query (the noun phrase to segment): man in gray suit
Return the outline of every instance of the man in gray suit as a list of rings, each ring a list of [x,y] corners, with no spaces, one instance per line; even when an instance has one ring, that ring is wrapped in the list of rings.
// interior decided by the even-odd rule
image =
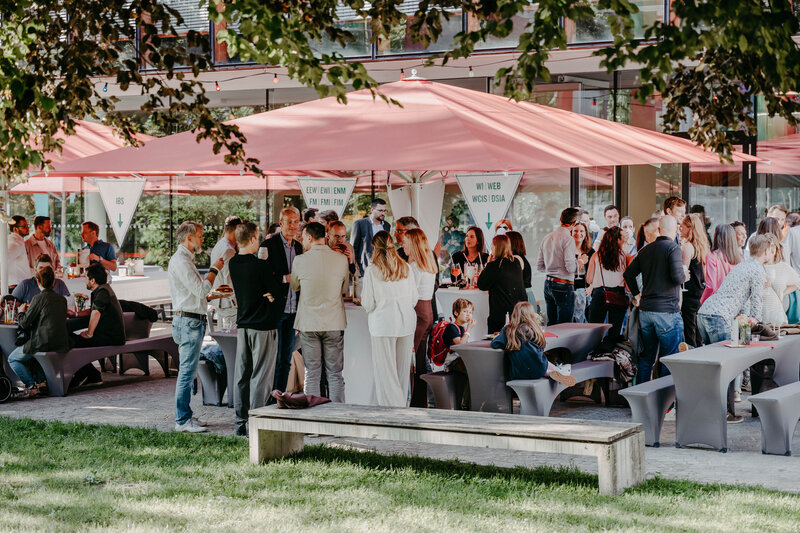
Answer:
[[[352,242],[360,275],[363,276],[367,266],[370,264],[373,251],[372,246],[372,239],[374,235],[380,231],[390,231],[390,225],[385,220],[387,209],[386,202],[380,198],[375,198],[372,202],[370,215],[355,222],[352,233]]]
[[[334,402],[344,403],[345,399],[343,375],[343,331],[346,326],[343,295],[348,290],[349,272],[348,261],[346,257],[327,246],[325,238],[325,227],[317,222],[311,222],[304,227],[301,239],[304,252],[295,258],[291,275],[291,290],[300,291],[295,326],[298,331],[306,371],[304,385],[305,394],[320,395],[320,383],[323,363],[327,376],[330,399]]]

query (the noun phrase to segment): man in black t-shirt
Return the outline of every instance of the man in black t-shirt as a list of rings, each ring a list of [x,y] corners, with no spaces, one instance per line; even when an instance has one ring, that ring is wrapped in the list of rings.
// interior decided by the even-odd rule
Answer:
[[[235,435],[248,436],[247,423],[249,408],[264,407],[274,380],[279,344],[278,329],[286,302],[286,294],[275,279],[275,273],[269,261],[259,259],[256,254],[259,250],[259,236],[257,226],[251,222],[242,222],[234,231],[239,250],[238,254],[230,259],[228,266],[237,302],[237,349],[234,381]]]
[[[113,290],[107,282],[107,272],[101,264],[95,263],[88,268],[86,274],[87,279],[86,286],[91,292],[91,305],[88,311],[89,317],[88,328],[79,335],[73,335],[77,347],[84,347],[118,345],[125,345],[125,332],[122,309]]]

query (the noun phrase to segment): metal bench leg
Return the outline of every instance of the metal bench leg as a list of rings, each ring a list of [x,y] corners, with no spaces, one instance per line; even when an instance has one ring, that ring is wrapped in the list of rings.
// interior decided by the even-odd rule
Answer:
[[[645,478],[645,457],[644,436],[643,432],[638,432],[628,437],[608,445],[600,447],[598,455],[598,469],[599,491],[600,495],[616,495],[622,493],[626,488],[640,484]]]
[[[259,428],[259,419],[251,417],[248,422],[249,430],[250,463],[259,464],[264,462],[269,459],[284,457],[288,455],[302,451],[304,446],[304,434],[267,430]]]

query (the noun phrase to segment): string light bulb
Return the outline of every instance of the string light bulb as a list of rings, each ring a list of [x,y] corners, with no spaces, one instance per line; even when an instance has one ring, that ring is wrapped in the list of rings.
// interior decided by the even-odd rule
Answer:
[[[405,80],[405,76],[404,69],[401,68],[400,77],[401,80]]]
[[[280,83],[279,82],[279,79],[277,75],[277,73],[274,73],[273,79],[273,83],[276,84]]]
[[[596,97],[593,97],[592,100],[592,104],[593,106],[597,106],[597,101]]]
[[[215,89],[217,92],[221,91],[221,88],[218,82],[216,80],[215,83]]]
[[[474,77],[474,73],[473,68],[474,67],[470,66],[469,67],[468,73],[469,77]]]
[[[106,82],[103,87],[102,91],[105,93],[108,92],[108,82]]]

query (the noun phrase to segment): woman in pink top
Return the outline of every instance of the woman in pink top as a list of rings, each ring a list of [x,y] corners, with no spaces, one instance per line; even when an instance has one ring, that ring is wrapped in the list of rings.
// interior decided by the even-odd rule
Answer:
[[[705,288],[701,298],[701,303],[711,296],[718,289],[722,282],[733,266],[741,262],[742,258],[741,250],[737,243],[736,232],[732,226],[726,224],[717,226],[715,232],[713,242],[713,251],[707,255],[704,274],[705,274]]]

